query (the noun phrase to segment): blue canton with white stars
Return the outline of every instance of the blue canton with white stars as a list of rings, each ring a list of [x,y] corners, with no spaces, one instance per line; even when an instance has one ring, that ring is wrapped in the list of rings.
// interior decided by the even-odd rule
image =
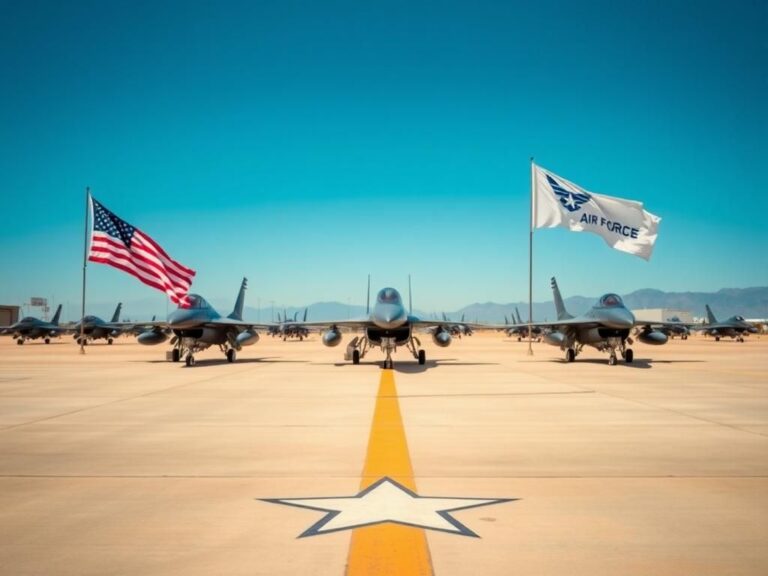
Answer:
[[[131,242],[136,229],[132,226],[115,215],[103,206],[97,201],[93,199],[94,223],[94,230],[103,232],[114,238],[119,240],[129,248],[131,247]]]

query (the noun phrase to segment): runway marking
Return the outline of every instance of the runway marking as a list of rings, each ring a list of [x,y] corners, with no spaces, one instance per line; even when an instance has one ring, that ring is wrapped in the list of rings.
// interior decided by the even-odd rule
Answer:
[[[398,575],[403,576],[429,576],[433,574],[431,559],[425,529],[435,530],[470,537],[479,537],[476,533],[452,516],[451,512],[512,501],[513,499],[420,496],[417,491],[392,370],[382,370],[359,492],[353,495],[326,497],[260,499],[266,502],[326,512],[324,516],[300,534],[301,538],[352,529],[346,576]]]
[[[389,523],[355,529],[352,534],[348,558],[347,576],[383,574],[414,575],[433,575],[431,557],[424,529]],[[416,493],[416,486],[392,370],[382,370],[360,489],[366,490],[382,477],[388,477]]]

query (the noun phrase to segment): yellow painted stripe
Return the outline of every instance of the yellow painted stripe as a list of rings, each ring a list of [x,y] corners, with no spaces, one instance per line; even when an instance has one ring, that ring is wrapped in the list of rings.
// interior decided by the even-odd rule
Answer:
[[[424,529],[387,523],[353,529],[348,559],[347,576],[357,576],[396,575],[400,576],[433,575],[428,545]],[[365,489],[386,475],[415,492],[416,486],[392,370],[382,370],[380,382],[360,489]]]

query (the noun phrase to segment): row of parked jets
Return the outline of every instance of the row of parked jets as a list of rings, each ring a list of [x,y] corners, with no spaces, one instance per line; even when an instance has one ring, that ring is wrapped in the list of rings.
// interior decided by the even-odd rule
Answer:
[[[719,323],[707,305],[708,324],[690,325],[677,321],[662,322],[638,320],[617,294],[607,293],[581,316],[572,316],[566,309],[555,278],[550,279],[558,319],[550,322],[522,322],[518,311],[514,322],[501,325],[450,321],[444,314],[442,320],[423,320],[413,315],[406,309],[400,293],[389,286],[377,292],[373,309],[370,305],[370,277],[368,283],[368,301],[365,319],[308,322],[306,309],[303,320],[282,318],[278,324],[246,322],[242,317],[247,281],[244,277],[232,312],[224,318],[201,295],[189,294],[187,307],[172,311],[167,320],[142,323],[119,322],[120,304],[109,323],[95,316],[86,316],[78,323],[68,326],[59,325],[61,305],[50,322],[27,316],[12,326],[0,327],[0,333],[11,335],[22,345],[25,340],[41,338],[47,343],[53,338],[69,332],[81,344],[101,338],[112,344],[114,337],[128,333],[136,335],[139,343],[146,345],[159,345],[170,339],[171,349],[167,357],[174,362],[184,359],[186,366],[195,365],[195,354],[212,346],[218,346],[229,362],[234,362],[238,351],[258,342],[260,329],[273,336],[305,338],[311,329],[320,329],[324,346],[335,347],[341,343],[344,329],[357,331],[346,347],[345,360],[357,364],[375,347],[384,353],[384,368],[393,368],[392,354],[400,347],[405,347],[421,365],[425,364],[427,355],[416,332],[429,334],[438,347],[448,347],[455,336],[470,335],[477,329],[503,330],[511,336],[536,338],[558,347],[564,352],[566,362],[573,362],[586,345],[609,354],[609,365],[616,365],[619,355],[627,364],[634,361],[632,346],[635,339],[648,345],[663,345],[672,334],[687,336],[690,330],[699,330],[715,338],[730,337],[742,342],[745,335],[758,330],[738,315]]]

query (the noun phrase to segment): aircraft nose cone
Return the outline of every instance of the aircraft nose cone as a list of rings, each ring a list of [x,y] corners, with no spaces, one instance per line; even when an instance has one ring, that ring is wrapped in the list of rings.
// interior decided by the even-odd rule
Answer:
[[[406,322],[406,317],[403,309],[398,307],[387,307],[386,309],[380,310],[375,319],[375,323],[382,328],[389,329],[397,328]]]
[[[604,325],[610,328],[620,330],[631,329],[634,325],[634,317],[631,312],[625,309],[618,309],[609,311],[603,321]]]

